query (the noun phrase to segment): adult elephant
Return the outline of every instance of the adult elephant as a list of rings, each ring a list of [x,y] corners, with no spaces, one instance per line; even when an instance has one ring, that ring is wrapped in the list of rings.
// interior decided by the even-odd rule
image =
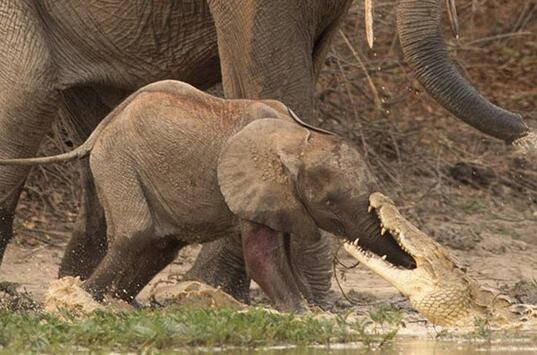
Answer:
[[[145,1],[100,0],[78,1],[30,0],[5,0],[0,3],[0,46],[3,50],[0,59],[0,159],[33,156],[59,110],[65,113],[73,123],[80,138],[84,139],[113,106],[134,90],[152,81],[168,78],[186,81],[200,88],[208,88],[220,80],[221,71],[226,97],[271,98],[282,100],[305,118],[311,114],[314,84],[335,31],[351,4],[352,0],[211,0]],[[451,112],[484,132],[509,142],[526,134],[527,128],[518,116],[493,105],[484,98],[457,73],[450,62],[440,32],[441,0],[400,0],[398,14],[398,27],[405,56],[428,92]],[[87,162],[82,162],[83,195],[80,214],[61,266],[60,275],[76,274],[86,277],[95,267],[105,251],[105,223],[88,171]],[[237,296],[246,297],[248,281],[244,270],[240,245],[232,239],[205,246],[190,276],[221,284]],[[0,260],[12,235],[13,213],[28,171],[19,167],[0,167]],[[299,266],[306,271],[315,299],[322,300],[330,284],[330,259],[326,241],[322,239],[319,243],[295,247],[300,256]]]

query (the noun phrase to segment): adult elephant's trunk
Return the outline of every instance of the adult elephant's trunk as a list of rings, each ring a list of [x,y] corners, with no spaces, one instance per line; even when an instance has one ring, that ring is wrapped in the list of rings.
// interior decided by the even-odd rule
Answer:
[[[487,134],[510,143],[518,138],[525,136],[528,132],[528,128],[519,115],[501,108],[493,104],[485,98],[466,80],[459,74],[449,59],[447,48],[441,33],[441,26],[442,0],[400,0],[397,11],[397,23],[400,40],[405,58],[407,62],[415,72],[419,81],[430,95],[449,111],[470,125]]]

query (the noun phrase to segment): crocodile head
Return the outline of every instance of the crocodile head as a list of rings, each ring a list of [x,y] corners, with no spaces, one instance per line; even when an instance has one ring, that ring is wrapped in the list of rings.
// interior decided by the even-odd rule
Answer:
[[[408,298],[418,311],[435,325],[465,327],[474,325],[476,318],[485,318],[490,310],[510,306],[509,301],[488,290],[482,288],[473,280],[467,276],[465,270],[457,265],[445,249],[412,224],[401,215],[391,199],[379,193],[374,193],[369,197],[370,213],[376,213],[380,221],[385,237],[394,238],[401,249],[415,260],[415,268],[404,268],[391,264],[385,256],[381,256],[363,249],[358,245],[351,242],[344,243],[344,247],[352,256],[389,282]]]

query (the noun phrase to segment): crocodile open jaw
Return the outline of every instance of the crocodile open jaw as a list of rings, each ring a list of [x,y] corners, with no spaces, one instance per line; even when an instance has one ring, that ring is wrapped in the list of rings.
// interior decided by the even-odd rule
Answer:
[[[369,213],[375,213],[380,227],[380,233],[382,238],[387,238],[393,240],[390,243],[394,245],[398,253],[405,256],[410,262],[405,264],[389,261],[394,258],[394,255],[388,255],[384,253],[379,254],[371,250],[360,245],[360,240],[348,241],[344,243],[344,247],[348,253],[358,260],[362,262],[372,263],[376,262],[381,263],[386,267],[401,270],[413,270],[416,266],[416,261],[403,242],[404,236],[401,229],[395,224],[390,222],[393,218],[389,218],[383,208],[389,205],[393,206],[393,202],[385,196],[378,193],[373,193],[370,198],[368,210]]]
[[[473,307],[460,307],[459,301],[472,303],[468,291],[468,280],[463,272],[455,263],[444,248],[430,238],[401,215],[392,200],[379,193],[373,193],[369,199],[371,213],[376,213],[381,224],[381,233],[394,239],[401,250],[412,258],[415,263],[415,267],[403,267],[395,265],[389,261],[389,256],[378,255],[362,248],[355,242],[344,242],[344,248],[349,254],[397,288],[403,294],[407,296],[416,309],[435,324],[453,324],[466,317]],[[452,303],[456,306],[451,307]]]
[[[469,276],[464,268],[460,267],[447,250],[403,217],[390,199],[379,193],[373,193],[369,199],[371,213],[375,211],[381,224],[381,233],[394,239],[399,247],[415,261],[415,267],[409,268],[397,266],[390,262],[390,256],[380,256],[364,249],[356,242],[346,242],[343,247],[356,259],[390,283],[409,299],[416,309],[432,323],[437,325],[462,328],[473,328],[477,319],[486,319],[488,324],[495,328],[508,328],[531,325],[537,318],[537,307],[533,305],[517,304],[498,291],[483,287]]]

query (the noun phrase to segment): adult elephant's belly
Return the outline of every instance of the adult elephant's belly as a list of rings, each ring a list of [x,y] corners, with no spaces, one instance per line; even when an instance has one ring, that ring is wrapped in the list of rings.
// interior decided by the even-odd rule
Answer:
[[[45,0],[38,7],[48,31],[58,65],[60,83],[64,88],[80,85],[103,84],[128,90],[132,90],[154,81],[165,79],[174,79],[181,80],[202,88],[209,87],[220,80],[220,71],[215,27],[205,0],[159,1],[134,0],[130,1],[116,0],[61,1]]]

